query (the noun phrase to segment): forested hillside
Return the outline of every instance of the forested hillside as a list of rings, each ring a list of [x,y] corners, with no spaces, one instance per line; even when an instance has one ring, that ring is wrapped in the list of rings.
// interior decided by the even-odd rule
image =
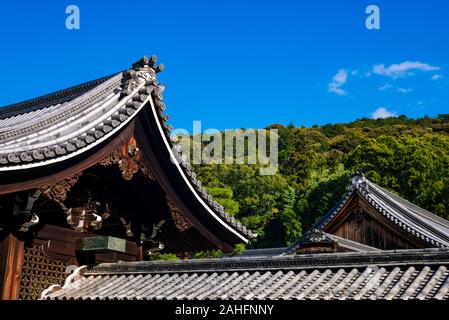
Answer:
[[[217,200],[232,214],[259,235],[250,247],[267,247],[288,245],[298,237],[337,202],[345,191],[351,176],[356,171],[361,171],[372,181],[409,200],[449,220],[449,115],[440,115],[435,118],[426,117],[418,119],[410,119],[404,116],[385,119],[361,119],[347,124],[330,124],[308,128],[298,128],[293,125],[285,126],[275,124],[267,127],[279,129],[279,170],[277,174],[269,176],[260,176],[256,165],[235,165],[215,164],[195,166],[199,178]]]

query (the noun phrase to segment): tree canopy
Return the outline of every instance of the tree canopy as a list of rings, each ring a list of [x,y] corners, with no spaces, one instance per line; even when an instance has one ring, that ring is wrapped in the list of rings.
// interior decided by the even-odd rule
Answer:
[[[275,175],[259,176],[258,165],[250,164],[209,164],[195,165],[199,178],[212,194],[225,208],[231,214],[259,235],[249,246],[258,248],[288,245],[301,236],[302,231],[310,227],[339,201],[344,193],[354,171],[361,171],[372,181],[416,204],[449,220],[449,115],[439,115],[435,118],[427,117],[412,120],[404,116],[385,119],[373,119],[363,118],[350,123],[330,124],[308,128],[276,124],[266,127],[277,129],[279,134],[279,170]]]

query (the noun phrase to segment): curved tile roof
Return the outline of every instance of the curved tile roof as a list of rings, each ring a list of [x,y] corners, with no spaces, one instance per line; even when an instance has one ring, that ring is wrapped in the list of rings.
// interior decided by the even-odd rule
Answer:
[[[61,104],[50,102],[53,95],[50,95],[44,107],[37,109],[34,104],[30,109],[23,109],[13,117],[0,120],[0,171],[7,171],[40,166],[55,162],[64,160],[91,148],[116,132],[133,118],[149,99],[149,95],[144,93],[156,78],[154,70],[150,68],[142,68],[136,71],[132,70],[118,74],[103,81],[94,81],[97,85],[84,92],[85,86],[81,84],[83,94]],[[60,91],[70,95],[75,89]],[[61,93],[54,95],[60,97]]]
[[[46,95],[6,106],[0,108],[0,120],[10,118],[37,110],[57,105],[59,105],[72,100],[82,95],[112,77],[113,75],[104,77],[78,85]]]
[[[38,98],[30,100],[0,109],[0,173],[15,172],[25,169],[41,167],[75,157],[100,144],[118,132],[140,113],[147,113],[153,120],[167,149],[157,151],[169,153],[178,160],[177,169],[185,178],[185,182],[209,215],[245,242],[256,235],[225,211],[222,205],[216,202],[199,181],[176,138],[170,134],[172,127],[167,123],[168,117],[164,112],[166,107],[163,101],[164,85],[158,83],[157,73],[163,70],[163,65],[155,66],[157,56],[145,57],[133,64],[133,68],[107,77]]]

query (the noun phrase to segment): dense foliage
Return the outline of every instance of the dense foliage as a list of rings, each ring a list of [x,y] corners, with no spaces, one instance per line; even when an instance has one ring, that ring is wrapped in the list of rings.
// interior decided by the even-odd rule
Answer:
[[[346,124],[329,124],[307,128],[298,128],[294,126],[271,125],[267,129],[274,128],[279,130],[279,171],[275,175],[265,176],[259,175],[258,166],[246,164],[242,165],[210,164],[199,165],[195,167],[200,179],[210,192],[228,211],[259,235],[251,247],[267,247],[288,245],[297,238],[333,206],[341,197],[345,191],[351,176],[356,171],[362,171],[371,180],[409,200],[449,220],[449,115],[440,115],[435,118],[426,117],[418,119],[410,119],[404,116],[385,119],[362,119]]]

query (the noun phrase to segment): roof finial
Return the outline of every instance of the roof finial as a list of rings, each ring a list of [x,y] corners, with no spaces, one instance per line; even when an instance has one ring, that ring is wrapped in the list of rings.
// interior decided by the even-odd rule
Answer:
[[[350,188],[355,186],[356,187],[361,188],[361,190],[368,191],[367,179],[366,178],[364,173],[358,170],[356,170],[351,182],[352,182],[351,186]]]
[[[153,68],[157,60],[157,56],[156,55],[152,55],[149,59],[147,56],[142,57],[141,59],[134,63],[133,62],[132,68],[135,68],[133,69],[148,67]]]

